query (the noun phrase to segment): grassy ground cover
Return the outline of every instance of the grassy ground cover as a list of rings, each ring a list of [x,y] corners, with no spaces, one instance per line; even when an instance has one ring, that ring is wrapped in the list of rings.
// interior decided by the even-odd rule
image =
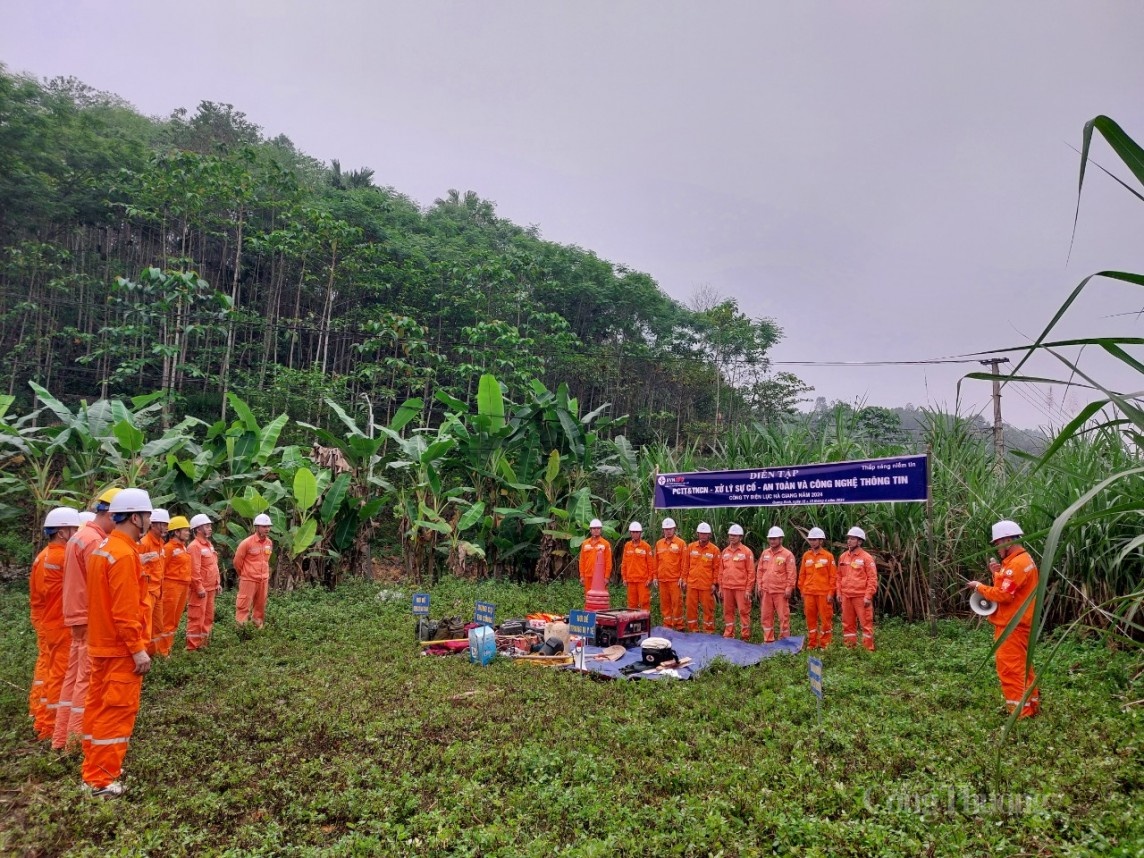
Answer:
[[[935,638],[922,626],[887,620],[879,629],[878,652],[832,650],[825,656],[826,701],[820,730],[802,656],[773,658],[749,670],[717,665],[691,682],[607,682],[501,661],[482,669],[460,658],[419,658],[407,599],[382,601],[378,585],[359,583],[337,589],[273,593],[267,630],[240,636],[232,623],[233,593],[224,598],[210,651],[177,654],[150,674],[126,772],[130,793],[119,801],[86,800],[79,791],[78,762],[35,745],[24,711],[35,646],[26,619],[26,588],[0,588],[0,854],[228,854],[559,855],[1136,855],[1144,848],[1140,715],[1125,703],[1143,697],[1131,658],[1094,645],[1067,643],[1044,676],[1045,714],[1010,736],[998,759],[995,744],[1004,720],[988,654],[990,632],[967,621],[943,621]],[[499,617],[576,606],[580,589],[573,584],[527,587],[447,581],[433,590],[433,614],[470,614],[477,596],[497,603]]]

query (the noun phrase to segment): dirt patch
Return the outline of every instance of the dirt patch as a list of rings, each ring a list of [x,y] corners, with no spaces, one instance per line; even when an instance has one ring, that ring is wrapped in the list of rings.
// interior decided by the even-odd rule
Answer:
[[[371,577],[373,581],[387,583],[401,583],[405,577],[404,566],[399,558],[375,558],[371,558]]]

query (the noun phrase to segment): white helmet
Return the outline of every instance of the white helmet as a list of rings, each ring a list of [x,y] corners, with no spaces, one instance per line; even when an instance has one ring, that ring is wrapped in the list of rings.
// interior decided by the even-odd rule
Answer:
[[[807,539],[825,539],[826,535],[822,529],[818,527],[813,527],[807,534]]]
[[[712,534],[712,529],[710,524],[706,522],[700,522],[696,529],[696,533],[701,534]]]
[[[637,521],[633,521],[629,527],[629,531],[634,532],[642,532],[643,528],[641,523]]]
[[[96,517],[96,513],[87,510],[79,512],[79,520],[81,525],[93,521]]]
[[[856,537],[860,539],[864,542],[866,539],[866,533],[862,528],[855,526],[850,529],[847,533],[847,537]]]
[[[673,518],[668,517],[663,520],[661,524],[661,529],[673,529],[677,527],[676,523]]]
[[[77,527],[80,526],[79,512],[69,507],[59,507],[51,510],[45,516],[43,528]]]
[[[201,526],[211,524],[211,520],[208,515],[200,513],[192,517],[190,521],[190,528],[193,530]]]
[[[151,513],[153,508],[151,500],[148,493],[144,490],[135,488],[129,488],[121,491],[111,500],[109,510],[110,514],[135,513]]]
[[[266,513],[262,513],[255,517],[253,523],[256,526],[272,526],[272,521]]]
[[[743,536],[744,532],[743,528],[737,524],[732,524],[728,530],[728,535],[734,535]]]
[[[160,508],[156,508],[152,510],[151,521],[153,523],[160,523],[169,524],[170,518],[168,511]]]
[[[602,523],[599,519],[593,518],[589,524],[589,528],[602,528]]]
[[[767,538],[784,538],[785,536],[783,529],[777,526],[775,526],[770,528],[767,534]]]
[[[1018,537],[1022,536],[1023,532],[1019,526],[1014,521],[1008,520],[1001,520],[992,525],[992,537],[991,541],[995,542],[1003,538]]]

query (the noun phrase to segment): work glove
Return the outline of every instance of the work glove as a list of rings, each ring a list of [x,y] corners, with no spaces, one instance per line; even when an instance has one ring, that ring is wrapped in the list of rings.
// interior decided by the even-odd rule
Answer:
[[[141,650],[131,655],[135,666],[133,672],[138,675],[143,675],[150,671],[152,660],[145,650]]]

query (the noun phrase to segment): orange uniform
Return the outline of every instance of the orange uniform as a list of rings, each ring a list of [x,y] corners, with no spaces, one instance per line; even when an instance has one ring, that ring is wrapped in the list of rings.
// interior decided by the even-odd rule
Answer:
[[[755,573],[755,560],[752,550],[741,542],[735,546],[729,546],[722,551],[720,571],[717,582],[720,586],[724,612],[724,637],[733,638],[735,615],[738,614],[742,640],[750,640],[751,624],[750,618],[751,610],[750,594]]]
[[[860,547],[842,552],[838,559],[837,593],[842,606],[843,632],[843,644],[851,649],[857,645],[857,624],[860,623],[863,634],[863,646],[870,651],[874,650],[872,599],[877,589],[878,583],[876,564],[872,556]]]
[[[197,650],[208,642],[214,619],[215,598],[220,585],[220,577],[217,553],[209,539],[197,536],[186,546],[191,559],[192,576],[191,580],[186,638],[186,650],[191,651]]]
[[[761,597],[760,617],[764,634],[764,643],[775,642],[773,622],[777,614],[780,628],[780,638],[790,637],[790,620],[789,599],[797,583],[798,567],[793,552],[781,546],[777,549],[765,548],[760,556],[756,570],[756,591]]]
[[[650,610],[651,603],[650,594],[650,582],[655,580],[655,564],[652,546],[641,538],[638,544],[630,539],[624,546],[621,562],[621,573],[627,592],[627,608],[632,609]]]
[[[688,632],[695,632],[699,630],[698,611],[702,605],[705,633],[715,633],[715,603],[713,589],[718,582],[721,570],[721,553],[715,543],[708,541],[704,546],[698,540],[688,545],[684,553],[683,574],[686,590],[686,622]]]
[[[682,576],[684,556],[687,549],[687,543],[677,535],[671,539],[661,538],[656,544],[654,557],[655,565],[655,579],[658,583],[663,624],[669,628],[682,631],[684,626],[680,581]]]
[[[156,649],[159,654],[169,656],[172,648],[175,634],[187,604],[192,575],[191,559],[186,547],[179,539],[171,538],[163,548],[164,558],[164,574],[160,604],[161,608],[161,621]]]
[[[62,596],[63,574],[67,544],[54,539],[34,560],[29,581],[31,616],[38,643],[38,656],[32,691],[35,696],[32,714],[37,735],[41,739],[52,739],[61,691],[66,673],[72,633],[63,623]],[[70,714],[70,703],[65,713],[65,720]]]
[[[87,562],[95,548],[107,537],[107,533],[93,522],[88,522],[68,541],[65,553],[62,599],[64,624],[71,629],[68,662],[52,738],[52,748],[63,749],[70,738],[77,742],[83,734],[84,706],[89,684],[91,664],[87,646],[88,605],[87,586]]]
[[[798,586],[803,599],[807,625],[807,649],[828,648],[832,638],[833,610],[830,599],[837,591],[837,567],[833,555],[824,549],[807,550],[803,555],[798,582]]]
[[[1040,697],[1034,672],[1027,663],[1028,641],[1034,610],[1034,601],[1028,598],[1038,587],[1039,573],[1035,563],[1023,547],[1016,546],[1005,558],[994,576],[993,586],[980,585],[977,589],[984,597],[999,604],[997,610],[988,618],[995,628],[995,640],[1000,637],[1005,628],[1015,615],[1021,612],[1021,618],[1008,637],[996,650],[995,662],[1006,705],[1011,711],[1020,704],[1028,688],[1033,689],[1019,716],[1023,718],[1036,714],[1040,708]]]
[[[142,568],[137,544],[118,528],[92,553],[88,566],[89,621],[88,646],[92,662],[91,681],[85,704],[83,780],[90,788],[101,789],[119,778],[138,710],[143,677],[136,673],[132,655],[146,650],[147,641],[144,631],[149,608],[145,587],[141,586]]]
[[[239,577],[239,588],[236,603],[236,623],[243,626],[250,618],[252,610],[255,624],[260,629],[264,624],[270,574],[270,560],[273,550],[273,543],[269,538],[261,539],[256,533],[243,540],[237,547],[233,563]]]
[[[143,572],[143,581],[146,591],[146,598],[149,608],[144,632],[148,642],[147,651],[152,655],[156,652],[161,621],[156,622],[156,616],[161,616],[161,591],[165,562],[162,539],[150,529],[138,543]]]
[[[605,587],[612,572],[613,562],[612,545],[602,537],[591,537],[581,545],[579,557],[579,571],[581,580],[586,592],[591,587],[593,575],[598,557],[602,555],[604,559],[604,565]]]

